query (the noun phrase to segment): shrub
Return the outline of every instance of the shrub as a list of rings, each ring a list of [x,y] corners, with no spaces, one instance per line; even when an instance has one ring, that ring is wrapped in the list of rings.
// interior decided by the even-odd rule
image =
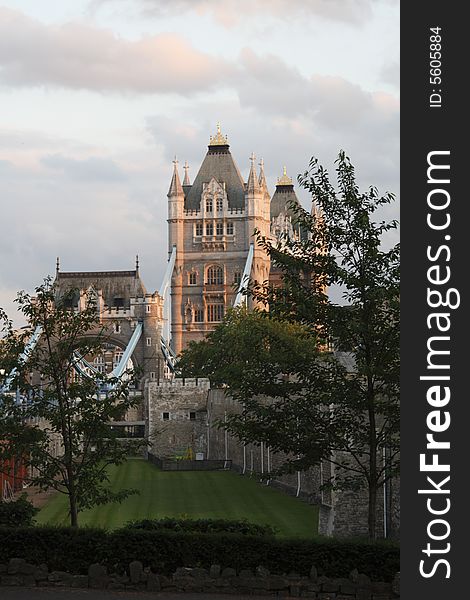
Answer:
[[[320,573],[332,577],[347,577],[352,569],[357,569],[377,581],[391,581],[399,568],[399,550],[397,546],[386,543],[371,543],[325,539],[309,540],[293,540],[277,539],[271,536],[253,536],[236,533],[210,533],[178,532],[163,530],[125,529],[109,533],[102,529],[54,527],[35,527],[31,528],[0,528],[0,563],[4,563],[13,557],[21,557],[34,564],[46,563],[52,570],[63,570],[76,573],[86,573],[90,563],[100,562],[112,570],[123,571],[132,560],[140,560],[145,566],[163,574],[171,574],[178,566],[209,568],[212,563],[238,570],[263,565],[272,572],[280,574],[293,571],[305,576],[314,564]]]
[[[152,520],[148,519],[131,521],[125,524],[124,529],[137,529],[151,531],[166,531],[208,533],[238,533],[244,535],[262,536],[275,534],[275,528],[269,525],[262,525],[249,522],[245,520],[211,519],[166,518]]]
[[[22,494],[17,500],[6,502],[0,500],[0,526],[12,527],[21,526],[29,526],[33,524],[33,518],[38,511],[27,499],[26,494]]]

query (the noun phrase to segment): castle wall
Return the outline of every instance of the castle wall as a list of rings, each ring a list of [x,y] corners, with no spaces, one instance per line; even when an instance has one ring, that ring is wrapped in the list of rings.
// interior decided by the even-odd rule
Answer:
[[[268,476],[285,461],[285,454],[274,452],[264,444],[244,444],[224,430],[222,425],[227,415],[241,412],[241,406],[221,389],[211,389],[207,379],[176,379],[171,382],[149,383],[146,389],[149,438],[152,444],[149,450],[157,457],[182,456],[190,447],[194,457],[197,452],[203,453],[204,459],[232,461],[232,468],[245,475],[258,477],[263,482],[320,507],[319,533],[336,537],[367,536],[367,490],[351,491],[322,489],[322,485],[334,474],[334,467],[327,461],[304,472],[296,472],[280,476]],[[394,480],[387,488],[387,536],[399,537],[399,502],[398,481]],[[377,537],[384,537],[384,511],[382,490],[379,489],[377,507]],[[170,414],[169,420],[163,421],[164,411]],[[192,421],[189,416],[190,412],[197,414]]]

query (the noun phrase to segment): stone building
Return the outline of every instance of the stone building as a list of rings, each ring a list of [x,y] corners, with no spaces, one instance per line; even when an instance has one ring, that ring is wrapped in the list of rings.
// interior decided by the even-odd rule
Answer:
[[[227,308],[233,305],[252,247],[252,264],[248,274],[256,281],[263,282],[270,278],[270,261],[264,250],[257,245],[253,235],[255,230],[267,237],[287,231],[297,235],[289,202],[297,201],[292,182],[285,172],[279,180],[272,201],[268,190],[262,160],[258,175],[253,154],[250,159],[251,165],[247,182],[244,181],[231,153],[228,141],[218,126],[217,135],[211,136],[206,155],[192,184],[189,178],[186,164],[183,184],[180,179],[176,159],[168,195],[169,253],[176,247],[176,261],[171,284],[171,339],[173,348],[177,354],[192,340],[200,340],[222,320]]]
[[[121,422],[113,423],[113,427],[121,427],[124,436],[143,437],[145,432],[145,422],[143,393],[145,381],[157,381],[165,377],[165,363],[161,350],[161,340],[163,320],[163,300],[157,292],[148,293],[140,277],[137,258],[135,269],[126,271],[78,272],[62,272],[57,262],[55,285],[59,296],[71,290],[75,290],[75,294],[69,301],[72,309],[81,310],[89,297],[95,298],[100,321],[99,328],[104,327],[106,334],[106,341],[100,353],[92,357],[86,357],[96,371],[109,374],[121,361],[130,344],[134,347],[125,366],[126,370],[138,370],[139,374],[138,384],[132,393],[142,399],[139,405],[128,411]]]

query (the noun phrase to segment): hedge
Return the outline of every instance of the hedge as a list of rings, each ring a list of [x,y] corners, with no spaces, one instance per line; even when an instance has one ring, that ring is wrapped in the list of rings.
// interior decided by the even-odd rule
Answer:
[[[126,523],[125,529],[132,529],[168,531],[183,532],[214,533],[237,533],[245,535],[262,536],[275,534],[275,529],[269,525],[264,525],[251,523],[246,520],[212,519],[167,518],[161,519],[152,519],[136,520]]]
[[[316,566],[319,573],[331,577],[347,577],[352,569],[357,569],[376,581],[391,581],[399,568],[399,550],[397,546],[385,543],[370,543],[334,540],[287,540],[264,536],[259,537],[237,534],[172,532],[124,529],[108,532],[103,529],[54,527],[15,528],[0,528],[0,563],[4,563],[13,557],[20,557],[33,564],[46,563],[50,569],[86,574],[89,564],[102,563],[114,572],[123,572],[131,561],[138,560],[158,573],[169,574],[175,571],[178,566],[210,568],[211,563],[234,568],[238,571],[244,568],[255,569],[259,564],[278,574],[293,572],[307,576],[312,565]]]
[[[18,499],[7,502],[0,500],[0,526],[8,527],[29,526],[33,524],[33,518],[39,509],[35,508],[30,501],[27,500],[26,494],[22,494]]]

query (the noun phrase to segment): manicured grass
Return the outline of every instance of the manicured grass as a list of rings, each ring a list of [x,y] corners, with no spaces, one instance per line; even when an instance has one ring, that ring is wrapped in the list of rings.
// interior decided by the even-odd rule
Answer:
[[[145,460],[133,459],[120,466],[110,468],[110,480],[114,489],[137,488],[141,493],[128,498],[120,504],[108,504],[85,511],[78,516],[80,525],[100,526],[107,528],[120,527],[130,520],[148,518],[175,517],[245,519],[251,522],[276,526],[281,537],[311,538],[318,534],[318,509],[279,491],[260,484],[252,479],[230,472],[163,472]],[[36,519],[39,524],[68,524],[67,499],[63,494],[55,494],[41,510]]]

